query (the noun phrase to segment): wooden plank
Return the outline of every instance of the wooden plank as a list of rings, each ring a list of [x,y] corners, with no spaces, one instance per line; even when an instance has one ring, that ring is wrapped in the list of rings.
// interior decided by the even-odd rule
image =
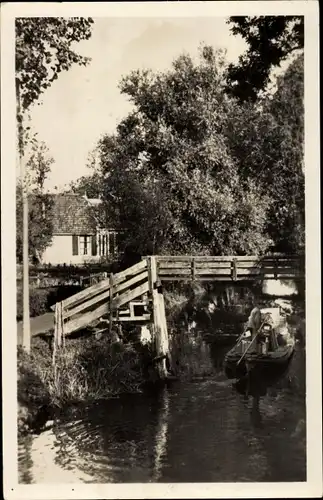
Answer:
[[[173,262],[161,261],[159,264],[159,269],[165,269],[182,268],[186,269],[186,268],[190,269],[191,264],[192,260],[188,260],[186,261],[171,261]]]
[[[224,269],[220,269],[214,268],[212,269],[197,269],[196,272],[196,276],[212,275],[217,276],[231,276],[231,270],[230,268]]]
[[[238,261],[237,263],[237,267],[240,268],[262,267],[274,267],[277,263],[273,260],[265,259],[261,261],[251,261],[247,262],[243,261],[244,262]],[[294,264],[289,261],[278,261],[277,265],[280,267],[285,268],[294,268],[296,264]]]
[[[119,320],[120,322],[124,322],[141,321],[150,321],[151,319],[150,314],[146,314],[141,316],[125,317],[120,317]]]
[[[201,255],[195,256],[190,255],[182,256],[155,256],[157,262],[163,263],[166,262],[185,262],[190,261],[194,258],[195,262],[206,262],[210,261],[219,262],[231,262],[235,258],[239,262],[246,262],[253,261],[257,262],[266,259],[270,259],[279,261],[280,259],[283,261],[293,260],[297,261],[301,259],[301,257],[295,256],[291,256],[285,255],[281,256],[269,255],[271,254],[259,256],[255,255],[249,256],[202,256]]]
[[[144,260],[142,260],[138,263],[130,267],[125,270],[115,274],[114,279],[114,284],[116,285],[138,273],[146,269],[147,267],[147,262],[145,258]]]
[[[130,312],[129,308],[125,309],[119,309],[118,311],[120,316],[123,315],[129,315],[130,313]]]
[[[84,314],[79,317],[65,323],[64,328],[65,334],[68,334],[88,326],[94,321],[104,315],[109,313],[109,304],[107,301],[106,303],[94,310]]]
[[[238,270],[238,272],[239,276],[244,275],[256,275],[273,274],[288,275],[292,274],[297,273],[297,270],[288,269],[272,268],[267,267],[263,268],[242,269]]]
[[[230,269],[231,263],[231,261],[225,262],[212,262],[214,261],[203,262],[195,261],[196,268],[197,270],[207,268],[214,269],[212,268],[219,269]],[[162,263],[161,267],[164,267]]]
[[[162,265],[166,262],[170,263],[175,262],[179,263],[180,262],[191,262],[193,258],[197,262],[206,262],[210,260],[213,261],[231,261],[232,259],[231,257],[227,256],[218,256],[220,257],[212,256],[195,256],[189,255],[191,256],[156,256],[156,262],[161,264]]]
[[[118,308],[124,304],[131,301],[149,290],[149,289],[148,281],[138,287],[123,294],[114,299],[112,305],[114,310]]]
[[[90,300],[82,303],[76,307],[72,309],[72,308],[64,312],[64,319],[67,319],[93,306],[97,303],[103,301],[101,300],[109,299],[110,295],[110,283],[107,291],[96,296]],[[148,272],[146,271],[136,276],[127,282],[123,283],[117,287],[113,287],[113,293],[117,293],[121,290],[130,286],[143,279],[148,278]]]
[[[156,298],[156,314],[154,317],[154,321],[156,333],[156,357],[161,359],[160,360],[157,366],[159,377],[162,378],[167,377],[166,360],[165,358],[168,351],[168,341],[166,321],[165,315],[163,309],[163,295],[157,291]]]
[[[110,285],[108,280],[104,280],[99,283],[68,298],[63,301],[63,305],[64,309],[69,308],[73,305],[73,307],[83,302],[87,301],[93,297],[102,293],[109,290]],[[135,271],[136,273],[147,266],[146,261],[141,261],[141,262],[132,267],[127,270],[122,272],[115,275],[115,284],[119,284],[123,280],[127,279],[127,273]],[[101,298],[97,298],[94,303],[101,300]],[[102,297],[102,301],[106,296],[106,294],[105,293]],[[117,288],[117,292],[121,289]],[[134,283],[138,280],[134,280],[133,283]],[[127,287],[127,285],[124,286]]]
[[[57,319],[56,317],[57,323],[57,346],[60,347],[62,346],[63,327],[62,316],[62,302],[59,302],[57,305],[57,310],[56,308],[57,314]]]
[[[266,274],[264,275],[264,279],[269,276],[275,276],[276,279],[292,279],[301,277],[304,275],[301,273],[291,273],[287,274],[283,273],[284,274],[278,273],[274,275],[272,274]]]
[[[159,309],[162,330],[163,342],[163,354],[167,354],[170,365],[171,366],[172,366],[172,362],[171,355],[169,347],[169,340],[167,326],[166,314],[164,297],[163,293],[159,293],[160,302],[159,303],[160,311]],[[164,363],[164,367],[163,369],[167,376],[167,372],[166,359],[165,357]]]
[[[117,285],[114,285],[114,289],[113,292],[115,293],[119,293],[140,281],[142,281],[146,279],[148,280],[148,272],[147,270],[137,275],[132,278]]]
[[[155,257],[149,257],[149,290],[151,294],[152,306],[152,326],[151,324],[152,340],[156,348],[157,330],[159,322],[158,299],[158,290],[156,289],[157,277],[157,261]]]
[[[110,287],[109,285],[109,289],[103,293],[94,297],[90,300],[85,302],[83,302],[74,308],[72,308],[66,311],[64,311],[64,319],[66,319],[70,318],[75,315],[81,313],[81,312],[90,308],[96,304],[102,302],[100,301],[107,300],[108,302],[110,295]]]
[[[130,303],[134,305],[137,306],[148,306],[149,304],[149,302],[148,297],[147,299],[141,300],[135,300]]]
[[[192,279],[194,282],[196,275],[196,263],[195,259],[192,259],[191,263],[191,267]]]
[[[169,275],[169,276],[174,275],[182,275],[191,276],[191,268],[189,267],[186,269],[160,269],[158,273],[158,276]]]
[[[69,297],[63,301],[63,305],[64,309],[74,306],[78,304],[83,301],[88,300],[93,297],[109,289],[109,280],[104,280],[97,284],[96,284],[89,288]]]
[[[190,255],[185,256],[155,256],[156,261],[161,263],[165,261],[168,262],[190,262],[193,258],[197,262],[206,262],[210,261],[219,262],[231,262],[235,258],[238,260],[247,260],[245,261],[253,260],[255,261],[262,257],[256,256],[202,256],[200,255],[196,256]]]
[[[236,281],[237,279],[237,260],[235,257],[232,261],[231,266],[231,277],[233,281]]]
[[[291,275],[278,275],[276,278],[274,274],[269,275],[249,275],[237,276],[237,281],[253,281],[256,279],[262,279],[260,280],[269,279],[276,279],[286,280],[291,279],[289,280],[298,279],[304,276],[302,274],[298,275],[295,274]],[[231,276],[217,276],[213,275],[207,276],[200,276],[196,275],[196,281],[205,282],[219,281],[224,282],[232,282]],[[184,276],[161,276],[160,279],[162,282],[175,281],[189,281],[192,279],[188,276],[186,277]]]

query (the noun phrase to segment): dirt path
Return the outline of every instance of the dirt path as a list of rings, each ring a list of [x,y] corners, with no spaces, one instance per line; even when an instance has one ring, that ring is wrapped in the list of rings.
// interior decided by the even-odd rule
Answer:
[[[54,328],[54,313],[49,312],[40,316],[34,317],[30,319],[31,336],[34,336],[39,334],[44,333]],[[18,345],[22,345],[22,336],[23,332],[22,323],[21,321],[17,323],[17,341]]]

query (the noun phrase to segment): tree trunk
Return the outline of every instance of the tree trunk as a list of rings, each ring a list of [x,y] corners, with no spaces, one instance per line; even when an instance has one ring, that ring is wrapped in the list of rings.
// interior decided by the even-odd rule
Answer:
[[[28,234],[28,197],[25,167],[25,160],[23,140],[23,133],[22,112],[20,102],[20,94],[18,81],[16,82],[17,88],[16,87],[17,95],[17,113],[20,120],[18,124],[19,158],[22,190],[23,218],[23,239],[22,243],[23,247],[23,346],[28,353],[30,352],[30,320],[29,297],[29,257]]]

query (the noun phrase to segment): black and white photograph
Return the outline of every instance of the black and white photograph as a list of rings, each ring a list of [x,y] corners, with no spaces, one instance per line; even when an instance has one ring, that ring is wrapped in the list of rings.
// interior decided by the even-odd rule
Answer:
[[[2,126],[2,190],[3,389],[5,480],[6,498],[137,498],[294,497],[322,496],[322,484],[319,175],[319,117],[318,6],[315,2],[149,2],[90,4],[4,4],[1,31],[5,46],[2,51]]]

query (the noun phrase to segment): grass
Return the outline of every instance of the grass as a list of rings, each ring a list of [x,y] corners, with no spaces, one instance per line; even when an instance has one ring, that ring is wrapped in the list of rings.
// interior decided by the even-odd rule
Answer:
[[[37,417],[37,413],[43,406],[60,409],[72,404],[87,403],[100,399],[107,399],[126,392],[131,393],[141,392],[144,384],[147,379],[147,365],[151,355],[146,348],[129,344],[110,343],[106,337],[99,340],[92,337],[69,340],[66,344],[66,348],[58,353],[55,366],[53,366],[51,349],[45,341],[34,338],[30,355],[18,347],[18,399],[19,407],[27,410],[21,416],[20,428],[24,429],[27,420],[32,416]]]

